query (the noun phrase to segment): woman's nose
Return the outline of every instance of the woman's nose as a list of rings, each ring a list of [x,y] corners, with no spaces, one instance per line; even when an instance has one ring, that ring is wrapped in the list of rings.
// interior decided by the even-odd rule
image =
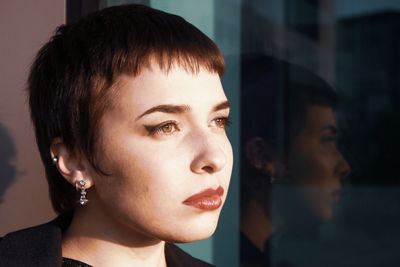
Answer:
[[[351,172],[351,168],[347,161],[346,160],[341,153],[340,156],[341,158],[338,164],[336,169],[337,173],[338,174],[340,179],[343,180],[349,176]]]
[[[196,138],[193,138],[194,146],[196,152],[190,167],[192,171],[199,174],[206,173],[210,174],[215,173],[219,171],[224,168],[227,163],[228,157],[228,153],[227,149],[229,145],[224,143],[230,141],[224,139],[220,136],[215,136],[213,133],[205,134],[196,134]]]

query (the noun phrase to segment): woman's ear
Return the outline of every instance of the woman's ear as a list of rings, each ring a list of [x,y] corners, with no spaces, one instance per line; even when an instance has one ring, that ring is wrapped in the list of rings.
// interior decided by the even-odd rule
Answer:
[[[84,156],[79,152],[75,150],[70,150],[66,145],[61,138],[57,137],[58,138],[53,139],[52,143],[50,147],[50,154],[53,160],[52,160],[55,165],[60,173],[71,185],[75,186],[78,181],[85,180],[85,189],[87,189],[94,185],[93,180],[88,171],[89,169],[89,165]]]
[[[253,136],[247,140],[244,147],[244,151],[247,158],[251,164],[253,166],[257,169],[271,176],[271,182],[275,182],[273,180],[276,174],[276,165],[274,152],[271,146],[261,137],[257,136]]]

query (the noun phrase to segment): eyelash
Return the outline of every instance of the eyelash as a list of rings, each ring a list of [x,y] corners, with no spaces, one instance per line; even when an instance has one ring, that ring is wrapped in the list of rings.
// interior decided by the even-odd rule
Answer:
[[[216,122],[216,125],[218,121],[223,123],[222,124],[221,126],[215,125],[220,128],[225,129],[231,125],[232,123],[229,119],[228,117],[219,117],[213,120]]]
[[[180,130],[178,126],[179,126],[177,121],[166,121],[157,125],[151,126],[145,126],[146,130],[148,131],[150,135],[163,134],[164,134],[168,135]],[[174,128],[174,130],[169,132],[166,132],[164,127],[167,127],[165,126],[169,126]]]
[[[145,126],[145,128],[148,132],[149,134],[153,136],[159,134],[169,135],[172,134],[177,131],[180,131],[179,124],[177,121],[165,121],[165,122],[152,126]],[[225,129],[231,125],[232,124],[228,117],[218,117],[213,120],[218,128]],[[172,127],[170,131],[166,131],[166,126],[171,127]]]

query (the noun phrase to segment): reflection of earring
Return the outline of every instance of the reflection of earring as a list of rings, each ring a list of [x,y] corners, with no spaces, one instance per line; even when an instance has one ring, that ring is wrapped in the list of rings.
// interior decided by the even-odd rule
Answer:
[[[80,189],[80,198],[78,202],[83,206],[84,205],[88,202],[88,199],[86,199],[86,192],[84,187],[86,183],[85,182],[83,179],[78,182],[76,182],[75,187],[76,185],[76,190],[79,191]]]
[[[55,155],[52,159],[53,166],[54,165],[56,165],[58,161],[58,157],[56,156]]]

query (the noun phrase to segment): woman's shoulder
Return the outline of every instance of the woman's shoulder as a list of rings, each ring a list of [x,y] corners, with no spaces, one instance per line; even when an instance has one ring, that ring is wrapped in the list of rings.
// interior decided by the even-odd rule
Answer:
[[[174,244],[170,243],[166,243],[165,251],[167,263],[168,266],[178,267],[182,266],[193,267],[206,267],[215,266],[195,258],[190,255],[178,247]]]
[[[70,219],[71,218],[60,217],[45,224],[16,231],[8,234],[0,238],[0,267],[19,266],[36,266],[47,267],[60,266],[62,257],[61,250],[61,244],[62,232]],[[168,266],[175,267],[209,267],[213,265],[200,260],[193,257],[172,243],[166,243],[165,252]]]
[[[62,233],[60,225],[60,218],[57,219],[45,224],[24,229],[13,232],[6,235],[0,239],[0,267],[7,266],[58,266],[58,262],[61,257],[61,237]]]

